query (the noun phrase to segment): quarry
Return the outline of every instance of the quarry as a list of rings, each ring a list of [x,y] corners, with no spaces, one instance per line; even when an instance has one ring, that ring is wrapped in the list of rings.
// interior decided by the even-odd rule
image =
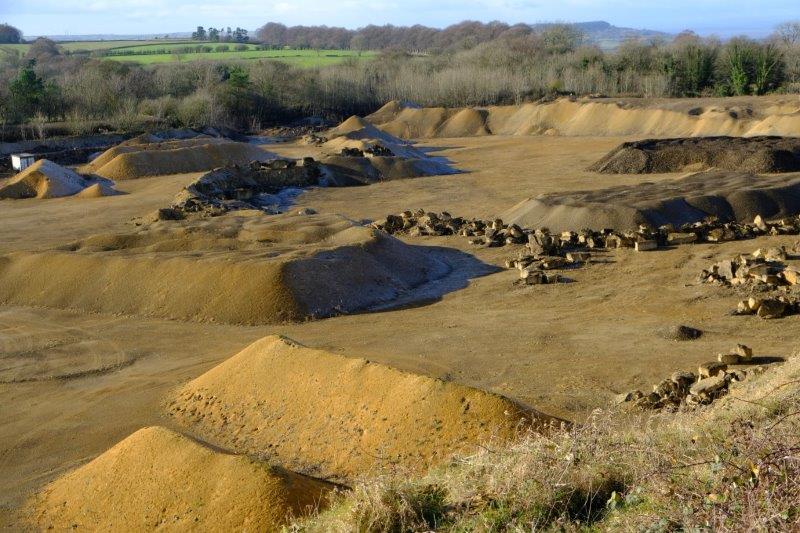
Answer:
[[[396,100],[365,116],[279,142],[235,139],[207,130],[165,130],[116,140],[91,159],[58,163],[40,156],[33,165],[0,181],[0,522],[11,529],[274,531],[287,526],[306,531],[353,530],[351,517],[373,484],[425,479],[421,500],[447,488],[466,507],[480,508],[498,489],[474,477],[492,467],[533,477],[537,460],[549,478],[582,462],[605,464],[600,452],[592,459],[592,443],[654,443],[662,433],[624,433],[639,423],[674,437],[675,448],[697,449],[721,427],[738,427],[740,411],[767,398],[790,402],[797,391],[800,309],[800,104],[796,95],[668,99],[563,97],[516,105],[435,109]],[[797,420],[784,405],[770,431],[796,437]],[[593,485],[605,510],[625,491],[615,484]],[[565,504],[587,523],[586,499]],[[770,530],[791,530],[797,518],[789,516]],[[529,459],[513,461],[523,442]],[[630,530],[629,524],[607,523],[605,529]],[[362,521],[363,530],[393,530]],[[431,471],[452,476],[430,482]]]

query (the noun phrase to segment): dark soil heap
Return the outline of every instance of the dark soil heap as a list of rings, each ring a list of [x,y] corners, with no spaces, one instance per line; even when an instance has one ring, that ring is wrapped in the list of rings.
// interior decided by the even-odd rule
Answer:
[[[792,137],[761,136],[757,137],[707,137],[646,140],[624,143],[591,166],[588,170],[608,174],[639,174],[677,172],[687,170],[700,170],[714,167],[722,169],[758,173],[771,173],[800,171],[800,138]]]

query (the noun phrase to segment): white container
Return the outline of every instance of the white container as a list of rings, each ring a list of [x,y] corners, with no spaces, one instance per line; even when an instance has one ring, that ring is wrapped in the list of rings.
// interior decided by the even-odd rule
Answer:
[[[35,162],[35,157],[33,154],[25,153],[21,153],[19,154],[12,154],[11,157],[12,165],[13,169],[17,171],[21,171],[25,169],[31,165]]]

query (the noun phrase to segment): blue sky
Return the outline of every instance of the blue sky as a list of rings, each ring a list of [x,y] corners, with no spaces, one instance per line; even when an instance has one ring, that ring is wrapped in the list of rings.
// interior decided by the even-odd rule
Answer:
[[[126,34],[162,33],[190,30],[198,25],[242,27],[253,30],[268,21],[294,24],[343,26],[353,28],[368,24],[423,25],[441,27],[466,19],[486,21],[524,22],[605,20],[619,26],[654,29],[670,32],[692,29],[702,34],[765,36],[778,22],[800,19],[800,0],[679,0],[652,2],[645,0],[440,0],[434,1],[402,0],[242,0],[231,2],[219,0],[0,0],[0,22],[7,22],[20,28],[26,35],[81,34],[105,33]]]

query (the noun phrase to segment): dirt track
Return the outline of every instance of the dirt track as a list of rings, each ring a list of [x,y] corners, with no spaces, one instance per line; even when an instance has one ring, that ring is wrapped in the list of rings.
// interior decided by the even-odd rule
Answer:
[[[771,322],[726,316],[737,298],[730,291],[707,285],[693,285],[697,273],[716,259],[754,250],[763,244],[755,240],[717,245],[698,245],[645,254],[624,250],[605,255],[606,264],[596,264],[569,274],[575,283],[521,288],[512,286],[516,273],[507,271],[472,280],[466,288],[445,295],[441,300],[407,309],[356,315],[282,326],[246,327],[137,318],[7,306],[0,308],[0,337],[5,365],[7,353],[26,354],[26,347],[61,342],[65,345],[82,336],[98,342],[82,352],[81,365],[115,350],[134,363],[79,377],[0,385],[0,478],[0,508],[15,508],[31,490],[101,453],[143,426],[170,425],[159,405],[171,390],[217,365],[257,339],[272,333],[284,334],[304,344],[348,356],[359,357],[501,393],[554,415],[578,419],[619,392],[634,387],[646,388],[676,369],[691,369],[740,341],[753,347],[759,355],[783,356],[795,346],[800,316]],[[300,196],[296,208],[310,207],[321,213],[341,213],[356,220],[376,218],[407,208],[447,210],[457,215],[490,217],[535,194],[670,179],[676,175],[619,176],[595,174],[582,170],[626,138],[487,137],[437,140],[422,143],[453,162],[464,174],[383,183],[366,187],[316,189]],[[124,230],[132,219],[167,204],[179,189],[198,174],[121,181],[117,187],[128,195],[92,199],[4,202],[0,211],[0,251],[52,247],[102,231]],[[495,266],[514,253],[514,248],[475,250],[459,237],[408,239],[412,243],[459,248]],[[660,338],[658,328],[681,323],[702,329],[706,334],[697,341],[678,343]],[[306,146],[269,146],[280,155],[306,155],[312,150]],[[796,238],[764,239],[764,243],[790,243]]]

